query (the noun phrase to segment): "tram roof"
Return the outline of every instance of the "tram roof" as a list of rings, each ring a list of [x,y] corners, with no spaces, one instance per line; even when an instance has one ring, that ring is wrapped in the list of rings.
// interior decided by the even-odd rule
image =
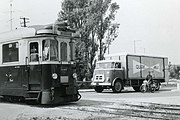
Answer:
[[[54,28],[53,24],[48,24],[50,25],[36,25],[28,27],[21,28],[6,32],[2,33],[0,33],[0,42],[11,41],[24,38],[29,37],[34,37],[38,35],[56,35],[72,37],[72,34],[70,34],[75,32],[75,30],[71,30],[66,28],[67,29],[63,31],[62,29],[56,28],[54,30]]]
[[[9,41],[24,38],[22,37],[26,37],[35,36],[36,30],[33,28],[21,28],[19,29],[18,29],[6,32],[2,33],[0,33],[0,42]]]

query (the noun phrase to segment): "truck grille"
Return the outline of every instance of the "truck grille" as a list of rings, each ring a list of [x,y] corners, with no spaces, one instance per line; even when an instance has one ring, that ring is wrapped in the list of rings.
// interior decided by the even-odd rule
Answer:
[[[94,81],[95,82],[103,82],[104,80],[104,75],[103,74],[99,74],[95,76]]]

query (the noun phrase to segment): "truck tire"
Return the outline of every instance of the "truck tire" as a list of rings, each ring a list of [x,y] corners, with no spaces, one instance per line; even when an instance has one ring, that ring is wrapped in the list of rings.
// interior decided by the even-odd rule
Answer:
[[[133,88],[136,92],[140,92],[140,86],[133,86]]]
[[[112,86],[112,89],[114,93],[120,93],[123,87],[122,84],[122,82],[118,80],[116,80],[114,84],[114,86]]]
[[[99,86],[97,86],[94,88],[97,93],[101,93],[103,91],[103,87]]]

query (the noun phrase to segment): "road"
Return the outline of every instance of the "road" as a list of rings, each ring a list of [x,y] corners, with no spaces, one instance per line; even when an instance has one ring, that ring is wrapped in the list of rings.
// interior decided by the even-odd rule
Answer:
[[[134,103],[147,102],[156,103],[173,104],[179,104],[180,106],[180,91],[174,86],[172,87],[163,87],[158,91],[157,91],[154,93],[149,92],[147,93],[136,92],[130,87],[125,88],[120,94],[118,93],[112,93],[112,91],[110,90],[106,90],[102,92],[104,93],[96,93],[93,89],[89,90],[81,90],[82,98],[82,99],[87,100],[103,101],[118,102],[129,102]],[[172,98],[175,98],[173,101]]]
[[[121,93],[114,93],[110,90],[106,90],[101,93],[97,93],[92,89],[80,90],[80,93],[82,96],[81,100],[77,102],[61,105],[52,106],[32,105],[28,105],[24,103],[11,103],[0,101],[0,120],[75,120],[91,120],[89,119],[97,120],[95,119],[102,120],[108,120],[110,119],[117,120],[121,119],[126,120],[130,119],[134,120],[138,119],[142,120],[151,119],[178,119],[180,115],[180,91],[176,91],[176,87],[162,87],[161,90],[154,93],[144,93],[136,92],[131,88],[127,88]]]

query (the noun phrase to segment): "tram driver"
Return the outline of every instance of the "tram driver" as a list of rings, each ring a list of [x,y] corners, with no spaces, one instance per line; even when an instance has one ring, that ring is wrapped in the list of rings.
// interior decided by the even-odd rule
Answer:
[[[44,40],[43,43],[43,49],[42,47],[43,51],[43,61],[49,61],[49,60],[53,61],[57,61],[58,59],[58,42],[54,40]]]
[[[30,50],[30,60],[33,61],[38,61],[38,47],[36,45],[32,45],[31,49]]]
[[[44,40],[43,43],[43,61],[45,61],[49,60],[49,52],[50,44],[50,40]]]

